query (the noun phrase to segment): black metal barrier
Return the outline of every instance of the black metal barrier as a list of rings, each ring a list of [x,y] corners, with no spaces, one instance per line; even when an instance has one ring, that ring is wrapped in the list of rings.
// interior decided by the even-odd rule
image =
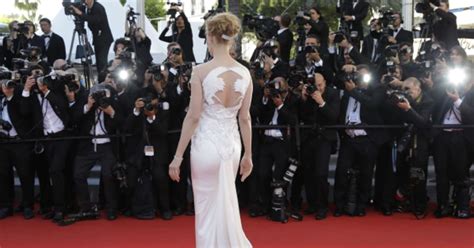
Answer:
[[[312,129],[321,131],[327,129],[407,129],[410,125],[406,125],[337,125],[329,125],[325,126],[311,125],[297,125],[293,126],[285,125],[256,125],[252,126],[252,129],[269,129],[286,128],[290,128],[295,130],[295,139],[297,142],[300,141],[300,129]],[[57,141],[64,140],[84,140],[98,138],[124,138],[131,137],[131,134],[115,134],[113,135],[87,136],[69,136],[50,138],[47,137],[43,138],[15,139],[11,139],[0,137],[0,144],[26,143],[39,142]],[[474,125],[432,125],[423,129],[469,129],[474,128]],[[180,133],[182,130],[171,130],[167,132],[170,134]]]

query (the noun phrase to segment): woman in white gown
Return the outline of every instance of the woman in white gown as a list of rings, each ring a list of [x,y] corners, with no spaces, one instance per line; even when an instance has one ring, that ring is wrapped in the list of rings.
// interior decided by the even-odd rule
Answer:
[[[190,140],[192,139],[191,152],[191,175],[193,186],[195,212],[196,246],[205,248],[220,247],[252,247],[244,233],[242,227],[235,185],[235,179],[240,167],[241,181],[245,180],[252,171],[251,136],[251,123],[249,110],[252,96],[252,83],[249,71],[230,56],[229,51],[235,38],[241,29],[240,21],[235,15],[228,13],[223,13],[210,18],[206,23],[206,35],[208,47],[213,59],[206,63],[195,67],[191,79],[191,99],[188,112],[184,121],[181,135],[174,159],[169,168],[170,178],[179,182],[179,170],[183,154]],[[244,146],[244,155],[241,161],[241,138],[239,134],[239,126]]]

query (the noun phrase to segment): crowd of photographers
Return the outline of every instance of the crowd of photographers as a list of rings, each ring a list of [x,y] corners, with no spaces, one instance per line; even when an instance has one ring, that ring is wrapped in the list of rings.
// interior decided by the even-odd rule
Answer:
[[[460,218],[470,218],[470,167],[473,161],[474,130],[459,125],[474,125],[474,72],[465,52],[452,38],[436,33],[422,45],[418,57],[413,54],[413,34],[401,27],[401,14],[386,10],[381,17],[370,21],[370,34],[363,36],[362,21],[367,16],[368,2],[357,0],[337,4],[341,19],[340,31],[331,32],[318,7],[298,12],[294,20],[288,15],[267,18],[244,16],[243,25],[255,31],[260,42],[249,62],[241,60],[234,49],[230,53],[250,69],[254,79],[254,93],[251,111],[253,125],[266,127],[253,129],[254,171],[245,183],[237,182],[240,204],[248,208],[250,217],[267,216],[274,220],[286,221],[289,216],[297,220],[303,220],[303,213],[321,220],[327,217],[329,209],[329,167],[331,154],[338,153],[334,190],[335,215],[365,216],[370,203],[386,216],[392,215],[393,211],[411,212],[421,219],[428,213],[427,178],[428,157],[433,156],[435,165],[437,201],[436,217],[454,216]],[[173,16],[173,36],[167,37],[164,32],[160,38],[168,41],[166,61],[153,65],[149,52],[151,41],[141,29],[134,29],[131,37],[117,39],[113,45],[115,56],[99,74],[100,83],[88,88],[77,70],[66,64],[64,44],[54,49],[55,55],[48,53],[56,34],[52,33],[50,20],[39,21],[45,37],[35,36],[33,23],[26,22],[20,26],[14,21],[10,26],[12,32],[2,50],[2,64],[8,68],[0,72],[2,89],[0,114],[0,220],[20,210],[26,219],[34,218],[34,200],[39,200],[40,214],[61,224],[68,224],[78,220],[99,218],[98,208],[105,208],[107,219],[115,220],[119,213],[141,219],[153,219],[157,212],[162,219],[169,220],[178,215],[193,215],[192,201],[189,197],[191,187],[189,151],[185,154],[180,182],[172,182],[168,175],[168,166],[173,157],[190,100],[189,81],[193,66],[192,43],[182,37],[192,34],[186,16]],[[443,0],[437,5],[427,0],[420,8],[442,18],[432,24],[454,29],[448,2]],[[99,204],[91,204],[87,178],[95,164],[101,165]],[[22,194],[20,205],[14,209],[13,167],[20,179]],[[39,179],[39,199],[34,199],[34,177]],[[176,15],[180,6],[173,5],[172,12]],[[293,35],[293,21],[296,26],[296,43]],[[308,204],[303,205],[302,192]]]

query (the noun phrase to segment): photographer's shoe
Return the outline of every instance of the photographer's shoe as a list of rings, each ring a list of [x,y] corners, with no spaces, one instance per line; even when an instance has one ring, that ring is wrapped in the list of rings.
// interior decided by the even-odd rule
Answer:
[[[55,212],[53,218],[52,216],[52,221],[55,223],[57,223],[64,220],[64,216],[63,212]]]
[[[23,211],[23,216],[25,220],[28,220],[34,218],[35,215],[33,209],[29,208],[24,208]]]
[[[333,216],[336,217],[341,217],[343,214],[343,210],[339,208],[336,208],[334,211]]]
[[[299,212],[301,211],[296,210],[292,210],[290,213],[290,217],[295,220],[298,221],[302,221],[303,219],[303,215]]]
[[[442,218],[447,217],[451,215],[452,215],[452,209],[450,207],[440,206],[436,209],[436,210],[434,214],[436,218]]]
[[[382,208],[381,210],[384,216],[392,216],[393,214],[393,212],[391,208],[389,207],[382,207]]]
[[[117,211],[113,210],[108,210],[107,213],[107,220],[112,221],[116,220],[117,218]]]
[[[172,220],[173,216],[171,211],[163,211],[165,212],[161,212],[161,218],[164,220]]]
[[[8,208],[1,208],[0,211],[0,219],[4,219],[8,217],[13,215],[13,213],[12,209]]]
[[[173,210],[173,216],[180,216],[184,214],[185,213],[184,209],[180,208],[175,208],[177,209]]]
[[[316,213],[316,209],[312,207],[308,207],[308,208],[304,210],[304,214],[307,215],[311,215]]]
[[[315,216],[315,219],[318,220],[323,220],[327,218],[327,216],[328,210],[326,209],[322,209],[318,210]]]
[[[155,212],[153,211],[148,211],[150,212],[146,212],[138,214],[135,216],[137,219],[144,220],[150,220],[155,218],[156,216]]]
[[[358,208],[356,211],[356,215],[360,217],[362,217],[366,216],[366,213],[365,208]]]
[[[458,210],[455,215],[456,218],[463,219],[469,219],[470,217],[470,211],[468,210]]]

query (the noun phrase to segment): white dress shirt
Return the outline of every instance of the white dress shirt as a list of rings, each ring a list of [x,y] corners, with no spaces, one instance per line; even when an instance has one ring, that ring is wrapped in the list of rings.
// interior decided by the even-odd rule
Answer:
[[[458,99],[457,101],[453,103],[453,105],[450,109],[445,115],[444,119],[443,124],[448,125],[457,125],[461,124],[462,120],[460,109],[459,109],[461,105],[463,100],[462,99]],[[452,129],[444,129],[444,131],[455,131]]]
[[[283,135],[279,129],[268,129],[263,133],[267,136],[268,136],[276,138],[282,138],[283,136]],[[278,110],[279,110],[285,105],[283,104],[276,108],[275,109],[274,114],[272,118],[272,121],[268,124],[273,125],[277,125],[278,123],[278,116],[279,118]]]
[[[346,124],[349,125],[358,125],[362,123],[361,121],[360,114],[360,105],[361,105],[357,100],[352,97],[349,97],[348,106],[346,112]],[[349,136],[353,138],[359,136],[365,136],[368,134],[362,129],[346,129],[345,131]]]
[[[90,131],[90,134],[94,136],[99,136],[108,134],[105,125],[105,118],[104,113],[101,109],[96,109],[94,116],[94,123]],[[105,144],[110,142],[110,138],[93,138],[92,141],[93,144]],[[84,114],[88,113],[89,111],[87,105],[88,104],[84,105]]]
[[[48,91],[43,97],[39,94],[37,94],[37,97],[40,103],[43,119],[43,131],[44,135],[54,134],[63,131],[65,128],[64,124],[54,111],[48,99],[46,98],[50,91]],[[23,91],[22,96],[24,97],[28,97],[30,96],[30,92],[26,91]]]
[[[9,122],[12,126],[12,128],[8,133],[6,130],[0,129],[0,132],[10,137],[15,137],[18,135],[14,126],[9,115],[8,110],[8,105],[9,104],[5,105],[5,102],[10,102],[13,97],[12,95],[11,97],[7,98],[3,98],[0,108],[1,118],[5,121]]]

